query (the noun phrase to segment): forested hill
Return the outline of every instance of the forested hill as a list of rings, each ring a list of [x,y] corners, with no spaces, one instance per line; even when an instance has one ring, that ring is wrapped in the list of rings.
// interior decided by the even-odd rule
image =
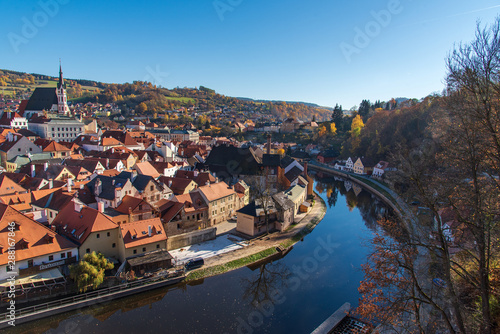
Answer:
[[[356,125],[360,130],[353,129],[354,121],[348,139],[342,143],[342,156],[347,157],[351,156],[358,157],[364,156],[376,162],[382,160],[391,160],[391,154],[395,153],[400,149],[406,150],[420,146],[425,140],[433,138],[432,125],[443,108],[443,98],[439,96],[430,95],[418,102],[414,101],[407,104],[400,104],[397,108],[390,110],[379,108],[369,113],[362,116],[363,121],[361,126]]]
[[[290,116],[306,121],[316,120],[321,121],[331,119],[331,109],[313,104],[299,102],[265,101],[231,97],[216,93],[214,90],[201,86],[197,88],[179,88],[169,89],[157,87],[151,83],[140,81],[122,84],[109,84],[90,80],[74,79],[65,79],[70,100],[74,102],[96,102],[105,103],[114,102],[120,106],[125,116],[133,112],[137,115],[145,115],[149,116],[159,112],[183,108],[188,109],[196,109],[201,111],[230,110],[237,112],[254,112],[269,115],[273,115],[275,120],[283,120]],[[36,87],[47,87],[56,86],[58,78],[39,74],[32,74],[7,70],[0,70],[0,86],[4,95],[22,98],[28,98]]]

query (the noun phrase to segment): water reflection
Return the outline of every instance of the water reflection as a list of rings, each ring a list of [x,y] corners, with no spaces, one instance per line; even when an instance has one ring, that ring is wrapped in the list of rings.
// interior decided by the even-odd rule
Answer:
[[[257,333],[310,333],[346,301],[356,307],[359,296],[357,289],[363,277],[360,267],[366,260],[366,255],[371,251],[362,246],[377,227],[377,220],[388,213],[381,201],[356,185],[341,179],[317,174],[315,188],[327,204],[328,209],[324,220],[283,258],[274,258],[266,263],[261,263],[207,279],[125,298],[77,312],[67,313],[28,324],[15,327],[14,332],[19,333],[142,333],[237,333],[240,325]],[[321,238],[327,244],[332,253],[319,252],[327,258],[314,264],[312,260]],[[273,311],[265,313],[266,301]],[[263,318],[251,318],[260,313]],[[278,296],[274,295],[277,291],[282,293]],[[258,320],[259,326],[252,326]]]
[[[345,197],[347,207],[348,207],[351,212],[356,208],[358,209],[366,225],[370,230],[375,231],[377,228],[377,221],[383,218],[389,218],[392,214],[380,200],[379,198],[365,190],[358,185],[348,180],[336,176],[332,176],[321,173],[316,174],[316,191],[321,194],[326,194],[328,208],[336,207],[339,196]]]
[[[262,264],[257,270],[257,274],[249,277],[242,278],[241,280],[244,291],[243,298],[249,301],[252,305],[256,306],[266,301],[274,300],[276,291],[281,291],[288,286],[287,285],[288,280],[291,276],[290,270],[281,262],[276,262],[274,263],[270,263]]]

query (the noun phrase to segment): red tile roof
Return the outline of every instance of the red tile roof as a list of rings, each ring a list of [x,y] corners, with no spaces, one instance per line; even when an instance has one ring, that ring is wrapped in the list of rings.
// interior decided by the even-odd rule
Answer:
[[[65,238],[59,235],[50,229],[27,217],[13,208],[4,204],[0,204],[0,244],[3,248],[0,257],[0,265],[5,265],[8,261],[8,249],[9,245],[8,241],[9,223],[14,222],[19,225],[19,230],[15,231],[15,240],[17,241],[16,250],[16,261],[20,261],[60,252],[71,249],[76,248],[76,245]],[[23,247],[19,242],[24,239],[27,243],[27,247]]]
[[[146,245],[151,243],[155,243],[167,240],[167,237],[162,225],[160,218],[151,218],[153,219],[144,220],[122,224],[120,225],[120,229],[125,247],[125,248],[129,248]],[[151,227],[152,232],[150,237],[149,234],[149,227]]]

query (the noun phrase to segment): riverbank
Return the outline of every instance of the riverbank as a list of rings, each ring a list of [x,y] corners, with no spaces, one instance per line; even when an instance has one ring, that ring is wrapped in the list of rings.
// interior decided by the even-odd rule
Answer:
[[[284,232],[267,235],[251,240],[249,246],[227,253],[223,254],[207,259],[203,268],[188,273],[186,280],[188,282],[222,274],[236,269],[269,259],[273,257],[277,257],[282,253],[286,253],[286,251],[306,235],[310,233],[318,223],[322,220],[326,213],[326,205],[323,199],[319,195],[315,194],[314,199],[314,204],[310,212]]]
[[[400,220],[408,231],[412,230],[410,222],[414,224],[418,221],[413,214],[407,203],[397,194],[395,192],[374,179],[370,179],[364,176],[337,170],[329,166],[311,163],[309,166],[315,170],[338,176],[354,182],[379,198],[386,204],[391,207],[398,216],[399,216]]]

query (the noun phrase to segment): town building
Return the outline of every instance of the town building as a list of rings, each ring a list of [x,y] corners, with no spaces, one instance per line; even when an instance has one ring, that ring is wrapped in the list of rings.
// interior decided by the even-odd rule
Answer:
[[[15,268],[21,278],[41,272],[50,269],[57,269],[56,273],[58,277],[62,277],[61,273],[58,268],[77,261],[79,257],[77,246],[76,244],[59,235],[54,231],[27,217],[10,206],[4,204],[0,204],[0,281],[6,280],[10,276],[11,269],[8,267],[9,263],[9,246],[11,243],[9,233],[15,233],[15,244],[13,247],[15,250]]]

